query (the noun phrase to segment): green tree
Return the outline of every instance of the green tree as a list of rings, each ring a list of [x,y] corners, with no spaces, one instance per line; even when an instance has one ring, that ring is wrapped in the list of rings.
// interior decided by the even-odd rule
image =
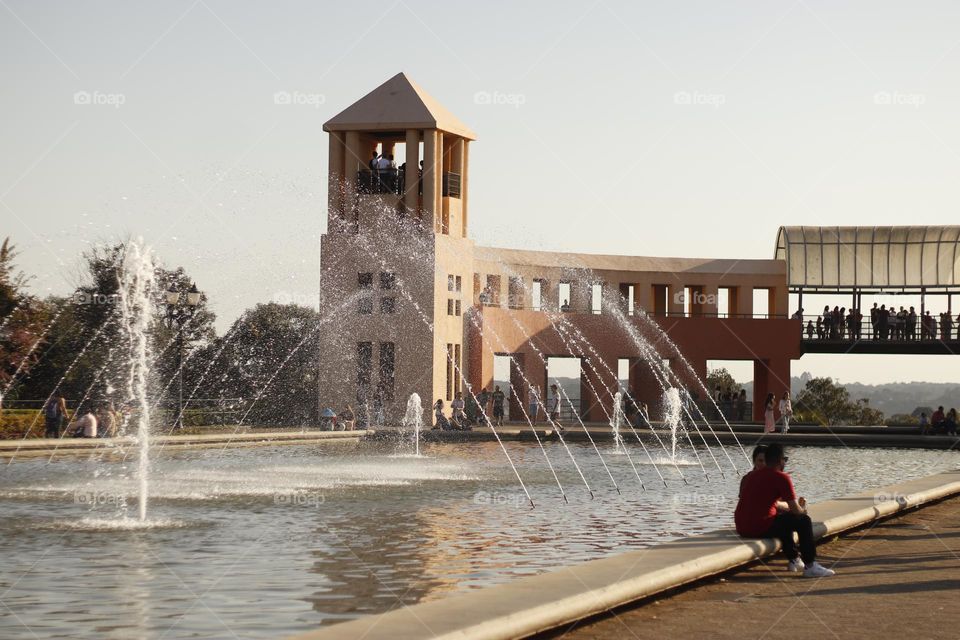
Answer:
[[[884,419],[883,413],[868,406],[870,401],[863,399],[854,401],[845,387],[837,384],[829,377],[810,379],[793,404],[796,419],[800,422],[812,422],[824,425],[871,425],[882,424]]]
[[[705,382],[705,385],[710,393],[714,395],[718,386],[724,393],[728,390],[735,394],[739,393],[743,386],[737,382],[726,368],[722,367],[721,368],[713,369],[708,372]]]
[[[15,390],[16,381],[26,376],[37,360],[37,351],[43,338],[43,328],[47,320],[44,307],[37,299],[26,292],[27,277],[15,267],[16,249],[6,237],[0,246],[0,393]]]
[[[297,425],[312,422],[316,412],[316,395],[315,378],[318,341],[319,314],[315,310],[297,305],[270,303],[257,305],[243,314],[223,337],[205,349],[202,360],[216,359],[202,386],[204,397],[217,398],[242,398],[244,408],[251,408],[246,424]],[[259,394],[262,398],[256,404],[252,404]]]

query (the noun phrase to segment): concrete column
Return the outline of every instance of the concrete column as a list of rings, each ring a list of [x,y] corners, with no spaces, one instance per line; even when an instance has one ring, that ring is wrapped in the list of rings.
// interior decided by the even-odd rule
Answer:
[[[737,314],[748,317],[753,315],[753,286],[740,286],[737,291]]]
[[[404,198],[404,202],[408,215],[415,216],[419,209],[419,186],[418,182],[419,168],[419,151],[420,131],[415,129],[408,129],[406,133],[406,178]]]
[[[777,402],[784,391],[790,389],[790,367],[791,363],[788,358],[779,358],[777,359],[754,360],[754,369],[753,418],[756,422],[764,422],[764,404],[768,393],[773,393]]]
[[[461,187],[462,232],[462,237],[466,238],[468,233],[468,205],[469,199],[468,186],[469,164],[469,141],[465,139],[462,142],[462,164]]]
[[[571,281],[570,286],[571,287],[570,302],[571,310],[576,313],[590,313],[591,309],[591,285],[588,281],[577,279]]]
[[[343,132],[330,132],[329,137],[328,168],[328,222],[343,215],[343,199],[344,159],[345,153]]]
[[[345,137],[344,183],[344,193],[345,203],[351,203],[356,193],[356,181],[358,169],[361,162],[361,152],[362,152],[359,133],[356,131],[347,131]]]
[[[602,364],[596,360],[598,356],[591,356],[581,359],[581,416],[586,420],[594,422],[606,422],[608,412],[612,416],[611,409],[612,398],[617,391],[618,381],[605,370]],[[616,367],[616,359],[610,364],[612,369]]]
[[[436,163],[434,175],[436,204],[435,205],[435,227],[438,233],[444,232],[442,189],[442,180],[448,158],[444,150],[445,138],[443,132],[438,130],[436,136]],[[449,233],[448,228],[445,232]]]
[[[437,209],[438,194],[437,187],[437,176],[439,159],[437,155],[437,145],[438,133],[436,129],[424,130],[424,163],[422,180],[423,184],[423,199],[422,208],[425,220],[428,220],[436,232]]]
[[[702,312],[709,317],[716,317],[718,312],[718,286],[715,284],[707,284],[702,289],[702,293],[704,297],[704,303],[702,307]]]

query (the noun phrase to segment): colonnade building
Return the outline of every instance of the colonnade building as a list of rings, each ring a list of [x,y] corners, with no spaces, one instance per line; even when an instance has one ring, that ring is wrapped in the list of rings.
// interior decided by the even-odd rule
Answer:
[[[477,391],[493,383],[495,355],[510,355],[511,408],[526,405],[531,386],[548,389],[547,357],[579,357],[581,372],[580,414],[587,421],[602,421],[618,389],[651,406],[658,404],[662,388],[647,363],[652,354],[635,335],[644,335],[657,353],[693,389],[698,389],[689,372],[705,379],[708,360],[749,360],[754,367],[754,418],[760,417],[764,395],[789,389],[791,360],[801,357],[800,321],[788,319],[788,286],[784,259],[665,258],[544,252],[477,246],[469,237],[470,210],[471,189],[494,189],[496,185],[472,185],[468,157],[477,135],[401,72],[325,123],[329,138],[329,190],[328,229],[321,241],[321,313],[330,318],[321,330],[319,395],[321,404],[336,408],[370,402],[382,404],[388,421],[399,421],[410,393],[419,393],[425,407],[437,399],[451,400],[457,392]],[[754,299],[765,301],[762,316],[754,306]]]

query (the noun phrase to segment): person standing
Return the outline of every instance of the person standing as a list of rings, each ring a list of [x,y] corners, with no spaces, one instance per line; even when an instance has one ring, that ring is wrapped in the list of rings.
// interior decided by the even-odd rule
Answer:
[[[495,390],[492,395],[493,413],[495,423],[498,427],[502,426],[505,413],[505,395],[499,386],[495,386]]]
[[[65,398],[60,394],[56,394],[47,400],[42,410],[45,421],[45,437],[57,439],[61,437],[63,427],[63,423],[67,416],[67,411]]]
[[[784,434],[788,433],[793,413],[792,408],[792,404],[789,389],[783,393],[779,403],[779,411],[783,425],[782,433]]]
[[[560,399],[558,386],[555,384],[550,385],[550,396],[548,400],[548,412],[549,420],[555,424],[559,422],[560,406]],[[557,425],[558,428],[562,429],[558,423]]]
[[[775,430],[775,417],[774,413],[775,407],[775,395],[772,393],[768,393],[766,399],[764,407],[764,433],[773,433]]]
[[[540,404],[540,387],[537,385],[531,385],[529,390],[528,407],[528,416],[534,426],[537,424]]]
[[[490,405],[491,394],[488,389],[484,388],[476,397],[479,411],[478,420],[479,424],[484,425],[490,425]]]
[[[765,467],[749,472],[742,482],[740,496],[734,515],[737,534],[746,538],[777,538],[781,543],[781,547],[788,560],[788,570],[802,573],[803,577],[818,578],[831,576],[836,573],[816,562],[816,545],[813,534],[812,523],[806,509],[806,500],[802,497],[797,497],[791,477],[784,470],[787,459],[780,444],[769,445],[764,453]],[[794,540],[794,533],[799,539],[799,551]]]
[[[452,415],[451,419],[453,424],[456,428],[461,429],[465,427],[467,423],[467,417],[465,411],[465,402],[461,392],[457,392],[454,399],[451,403]]]

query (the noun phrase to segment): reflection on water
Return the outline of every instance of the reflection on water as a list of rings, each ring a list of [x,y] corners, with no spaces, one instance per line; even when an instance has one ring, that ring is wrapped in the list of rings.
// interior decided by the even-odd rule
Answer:
[[[507,443],[538,507],[531,510],[496,443],[425,445],[423,458],[397,457],[392,445],[366,443],[297,447],[272,447],[171,453],[154,462],[149,528],[136,521],[136,469],[117,458],[17,462],[4,468],[0,481],[0,537],[4,561],[0,569],[0,637],[67,637],[276,637],[344,619],[418,602],[729,525],[739,478],[728,469],[723,480],[714,467],[707,483],[699,466],[684,466],[685,485],[674,468],[660,467],[670,486],[664,489],[652,465],[637,465],[648,490],[642,490],[624,455],[605,458],[624,494],[618,497],[591,447],[571,446],[597,496],[592,501],[561,446],[547,446],[571,503],[565,506],[538,447],[521,443]],[[960,457],[953,452],[795,448],[789,460],[799,491],[813,502],[956,467]]]

